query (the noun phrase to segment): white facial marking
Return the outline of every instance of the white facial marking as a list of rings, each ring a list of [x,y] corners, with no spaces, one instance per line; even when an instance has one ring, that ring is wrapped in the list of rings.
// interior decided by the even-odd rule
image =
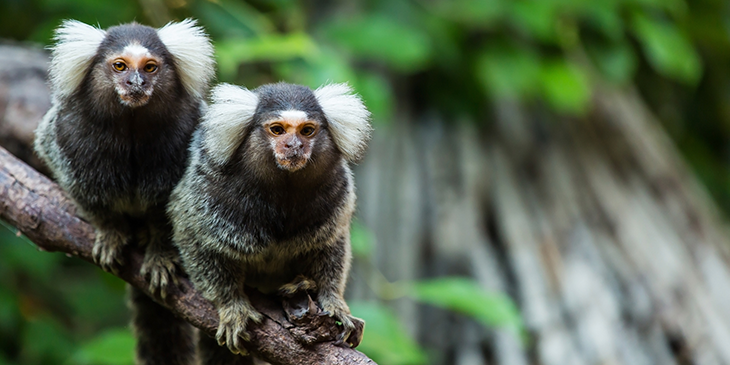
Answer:
[[[137,43],[133,43],[128,45],[123,49],[122,54],[130,56],[134,58],[139,58],[143,57],[152,58],[151,54],[147,48]]]
[[[307,113],[303,111],[297,110],[288,110],[280,112],[280,115],[282,119],[293,120],[306,120],[307,118]]]

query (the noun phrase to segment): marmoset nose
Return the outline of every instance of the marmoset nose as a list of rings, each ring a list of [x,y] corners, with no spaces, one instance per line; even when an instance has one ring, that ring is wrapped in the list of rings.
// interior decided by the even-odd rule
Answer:
[[[136,73],[132,75],[126,80],[126,84],[129,86],[143,86],[146,84],[146,80],[139,75],[139,73]]]
[[[284,147],[287,149],[299,148],[302,144],[300,140],[294,137],[291,138],[285,141]]]

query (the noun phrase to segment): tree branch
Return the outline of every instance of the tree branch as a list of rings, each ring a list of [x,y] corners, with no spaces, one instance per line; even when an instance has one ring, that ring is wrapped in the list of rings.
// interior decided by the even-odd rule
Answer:
[[[0,147],[0,218],[12,224],[43,250],[63,252],[93,263],[91,252],[94,240],[94,228],[76,215],[76,208],[59,186]],[[372,360],[356,350],[335,345],[332,339],[337,327],[333,319],[320,313],[307,294],[284,302],[285,311],[277,299],[256,292],[248,293],[252,303],[266,318],[261,324],[250,329],[252,337],[250,352],[260,358],[273,364],[289,365],[324,364],[375,364]],[[187,279],[180,278],[180,285],[170,290],[165,301],[150,295],[158,302],[211,337],[219,324],[215,308],[195,290]],[[139,273],[143,256],[142,252],[134,247],[125,257],[126,264],[120,270],[118,277],[149,294],[147,281]]]

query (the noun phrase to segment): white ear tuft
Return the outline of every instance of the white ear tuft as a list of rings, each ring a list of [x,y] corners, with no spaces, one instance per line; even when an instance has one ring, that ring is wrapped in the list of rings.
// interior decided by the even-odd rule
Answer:
[[[243,131],[251,121],[255,113],[259,100],[258,96],[248,89],[229,84],[221,84],[212,89],[212,102],[202,120],[201,127],[205,132],[204,146],[213,160],[220,164],[226,163],[232,156],[241,141]]]
[[[156,31],[160,39],[174,58],[179,75],[184,86],[190,94],[199,97],[204,97],[210,81],[214,75],[215,62],[213,58],[213,47],[202,27],[196,25],[198,21],[191,19],[186,19],[181,22],[171,22]]]
[[[336,144],[346,159],[350,162],[358,162],[363,156],[370,138],[372,128],[369,122],[370,114],[359,96],[352,93],[352,88],[343,82],[342,84],[331,84],[320,87],[314,93],[328,121],[331,133]]]
[[[64,20],[60,27],[56,29],[54,39],[57,43],[51,47],[52,57],[49,73],[49,77],[54,97],[62,98],[71,94],[77,89],[84,77],[95,55],[100,44],[106,36],[105,31],[75,20]]]

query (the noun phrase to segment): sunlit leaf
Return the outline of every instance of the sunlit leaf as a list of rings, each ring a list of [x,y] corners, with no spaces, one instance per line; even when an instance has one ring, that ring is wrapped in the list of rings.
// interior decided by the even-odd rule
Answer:
[[[82,345],[67,363],[77,365],[130,365],[134,363],[134,352],[135,340],[131,332],[127,329],[113,329],[105,332],[88,342]]]
[[[698,81],[702,73],[702,65],[698,54],[687,36],[673,23],[657,20],[637,12],[633,18],[633,29],[640,41],[649,62],[657,72],[680,81],[692,84]]]
[[[215,44],[221,78],[225,80],[230,80],[234,78],[238,66],[242,63],[256,61],[267,61],[274,62],[300,58],[317,57],[318,51],[315,42],[305,33],[292,33],[283,35],[275,35],[253,38],[229,38]]]
[[[517,331],[522,331],[522,320],[517,308],[509,297],[500,293],[491,293],[486,291],[475,281],[471,279],[458,277],[446,277],[422,281],[413,283],[409,294],[418,301],[467,315],[487,326],[496,326],[505,327]]]
[[[543,67],[541,74],[541,84],[544,97],[555,110],[566,113],[579,114],[586,112],[590,103],[592,92],[588,78],[579,68],[562,60],[557,60],[546,63]]]
[[[372,302],[355,302],[350,302],[350,308],[353,315],[365,320],[366,324],[364,338],[358,349],[380,364],[397,365],[409,365],[426,364],[427,360],[425,353],[411,337],[405,332],[398,319],[389,309],[381,304]]]
[[[426,66],[431,55],[431,43],[426,33],[397,19],[381,15],[373,15],[339,21],[325,26],[324,31],[327,37],[354,55],[367,59],[383,61],[390,66],[402,72],[411,72],[419,70]]]

